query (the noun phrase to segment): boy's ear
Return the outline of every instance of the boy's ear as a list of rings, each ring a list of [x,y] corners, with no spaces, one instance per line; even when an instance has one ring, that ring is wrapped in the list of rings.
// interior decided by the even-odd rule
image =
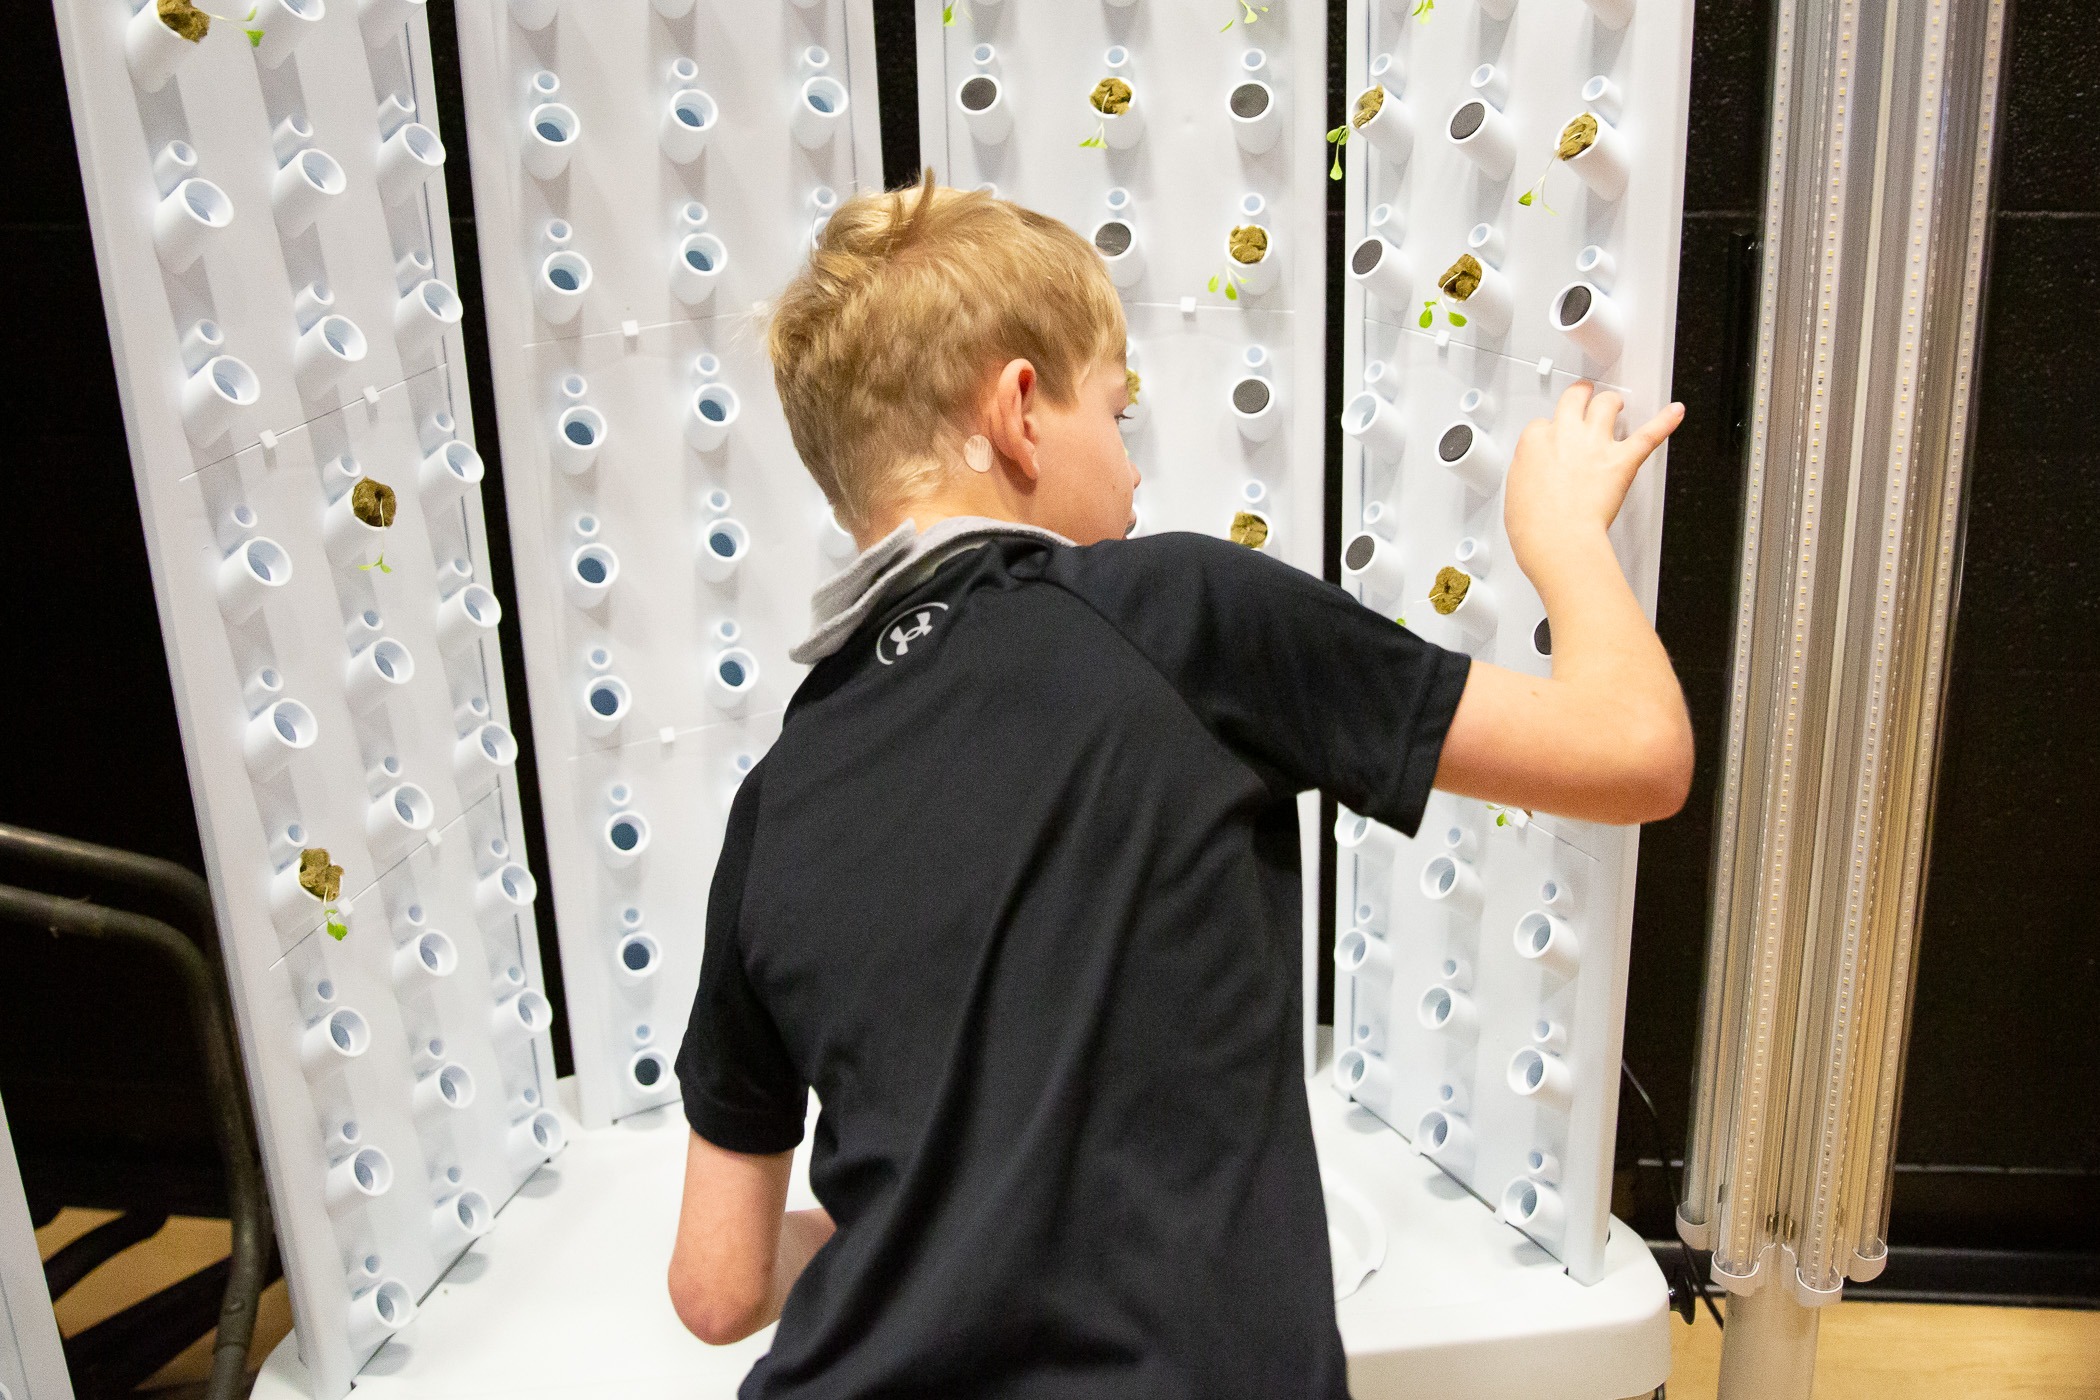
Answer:
[[[1039,378],[1033,364],[1025,358],[1016,358],[1003,366],[995,382],[986,434],[999,455],[1011,463],[1031,482],[1037,478],[1039,469],[1036,454],[1036,426],[1031,417],[1038,406]]]

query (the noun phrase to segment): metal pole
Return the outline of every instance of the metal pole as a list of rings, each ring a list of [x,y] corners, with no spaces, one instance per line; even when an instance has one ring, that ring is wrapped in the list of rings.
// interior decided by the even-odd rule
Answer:
[[[1803,1307],[1788,1288],[1769,1287],[1730,1300],[1718,1384],[1718,1400],[1808,1400],[1812,1393],[1821,1308]]]

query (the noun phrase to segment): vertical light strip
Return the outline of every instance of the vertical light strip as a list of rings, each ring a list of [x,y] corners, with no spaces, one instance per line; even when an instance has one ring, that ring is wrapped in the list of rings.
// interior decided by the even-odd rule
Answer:
[[[1804,1303],[1833,1299],[1847,1277],[1870,1276],[1883,1254],[1889,1180],[1959,534],[2005,0],[1782,0],[1777,26],[1758,358],[1730,711],[1717,837],[1708,970],[1680,1232],[1714,1253],[1714,1277],[1740,1292],[1754,1291],[1772,1263]]]

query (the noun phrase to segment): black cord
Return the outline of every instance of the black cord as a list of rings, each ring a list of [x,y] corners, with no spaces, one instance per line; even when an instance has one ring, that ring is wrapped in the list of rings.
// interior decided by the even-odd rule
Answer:
[[[1631,1068],[1630,1063],[1622,1059],[1622,1075],[1643,1104],[1653,1131],[1658,1158],[1663,1168],[1673,1211],[1680,1198],[1675,1170],[1672,1164],[1661,1119],[1653,1100]],[[1683,1255],[1684,1271],[1698,1298],[1704,1302],[1717,1327],[1725,1330],[1725,1323],[1708,1289],[1705,1277],[1697,1268],[1690,1245],[1679,1235],[1677,1240]]]

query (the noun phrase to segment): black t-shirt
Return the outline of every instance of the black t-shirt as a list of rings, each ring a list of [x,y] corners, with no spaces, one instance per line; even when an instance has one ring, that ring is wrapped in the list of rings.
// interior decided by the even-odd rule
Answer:
[[[735,1152],[779,1153],[800,1142],[809,1085],[820,1097],[810,1182],[839,1228],[789,1295],[772,1349],[741,1386],[742,1397],[992,1396],[1154,1400],[1347,1396],[1297,1023],[1301,918],[1296,794],[1312,786],[1410,834],[1418,823],[1469,663],[1378,616],[1335,587],[1237,546],[1192,534],[1078,547],[1005,536],[965,551],[886,603],[797,690],[778,740],[737,792],[712,889],[699,991],[677,1066],[688,1120],[704,1139]]]

